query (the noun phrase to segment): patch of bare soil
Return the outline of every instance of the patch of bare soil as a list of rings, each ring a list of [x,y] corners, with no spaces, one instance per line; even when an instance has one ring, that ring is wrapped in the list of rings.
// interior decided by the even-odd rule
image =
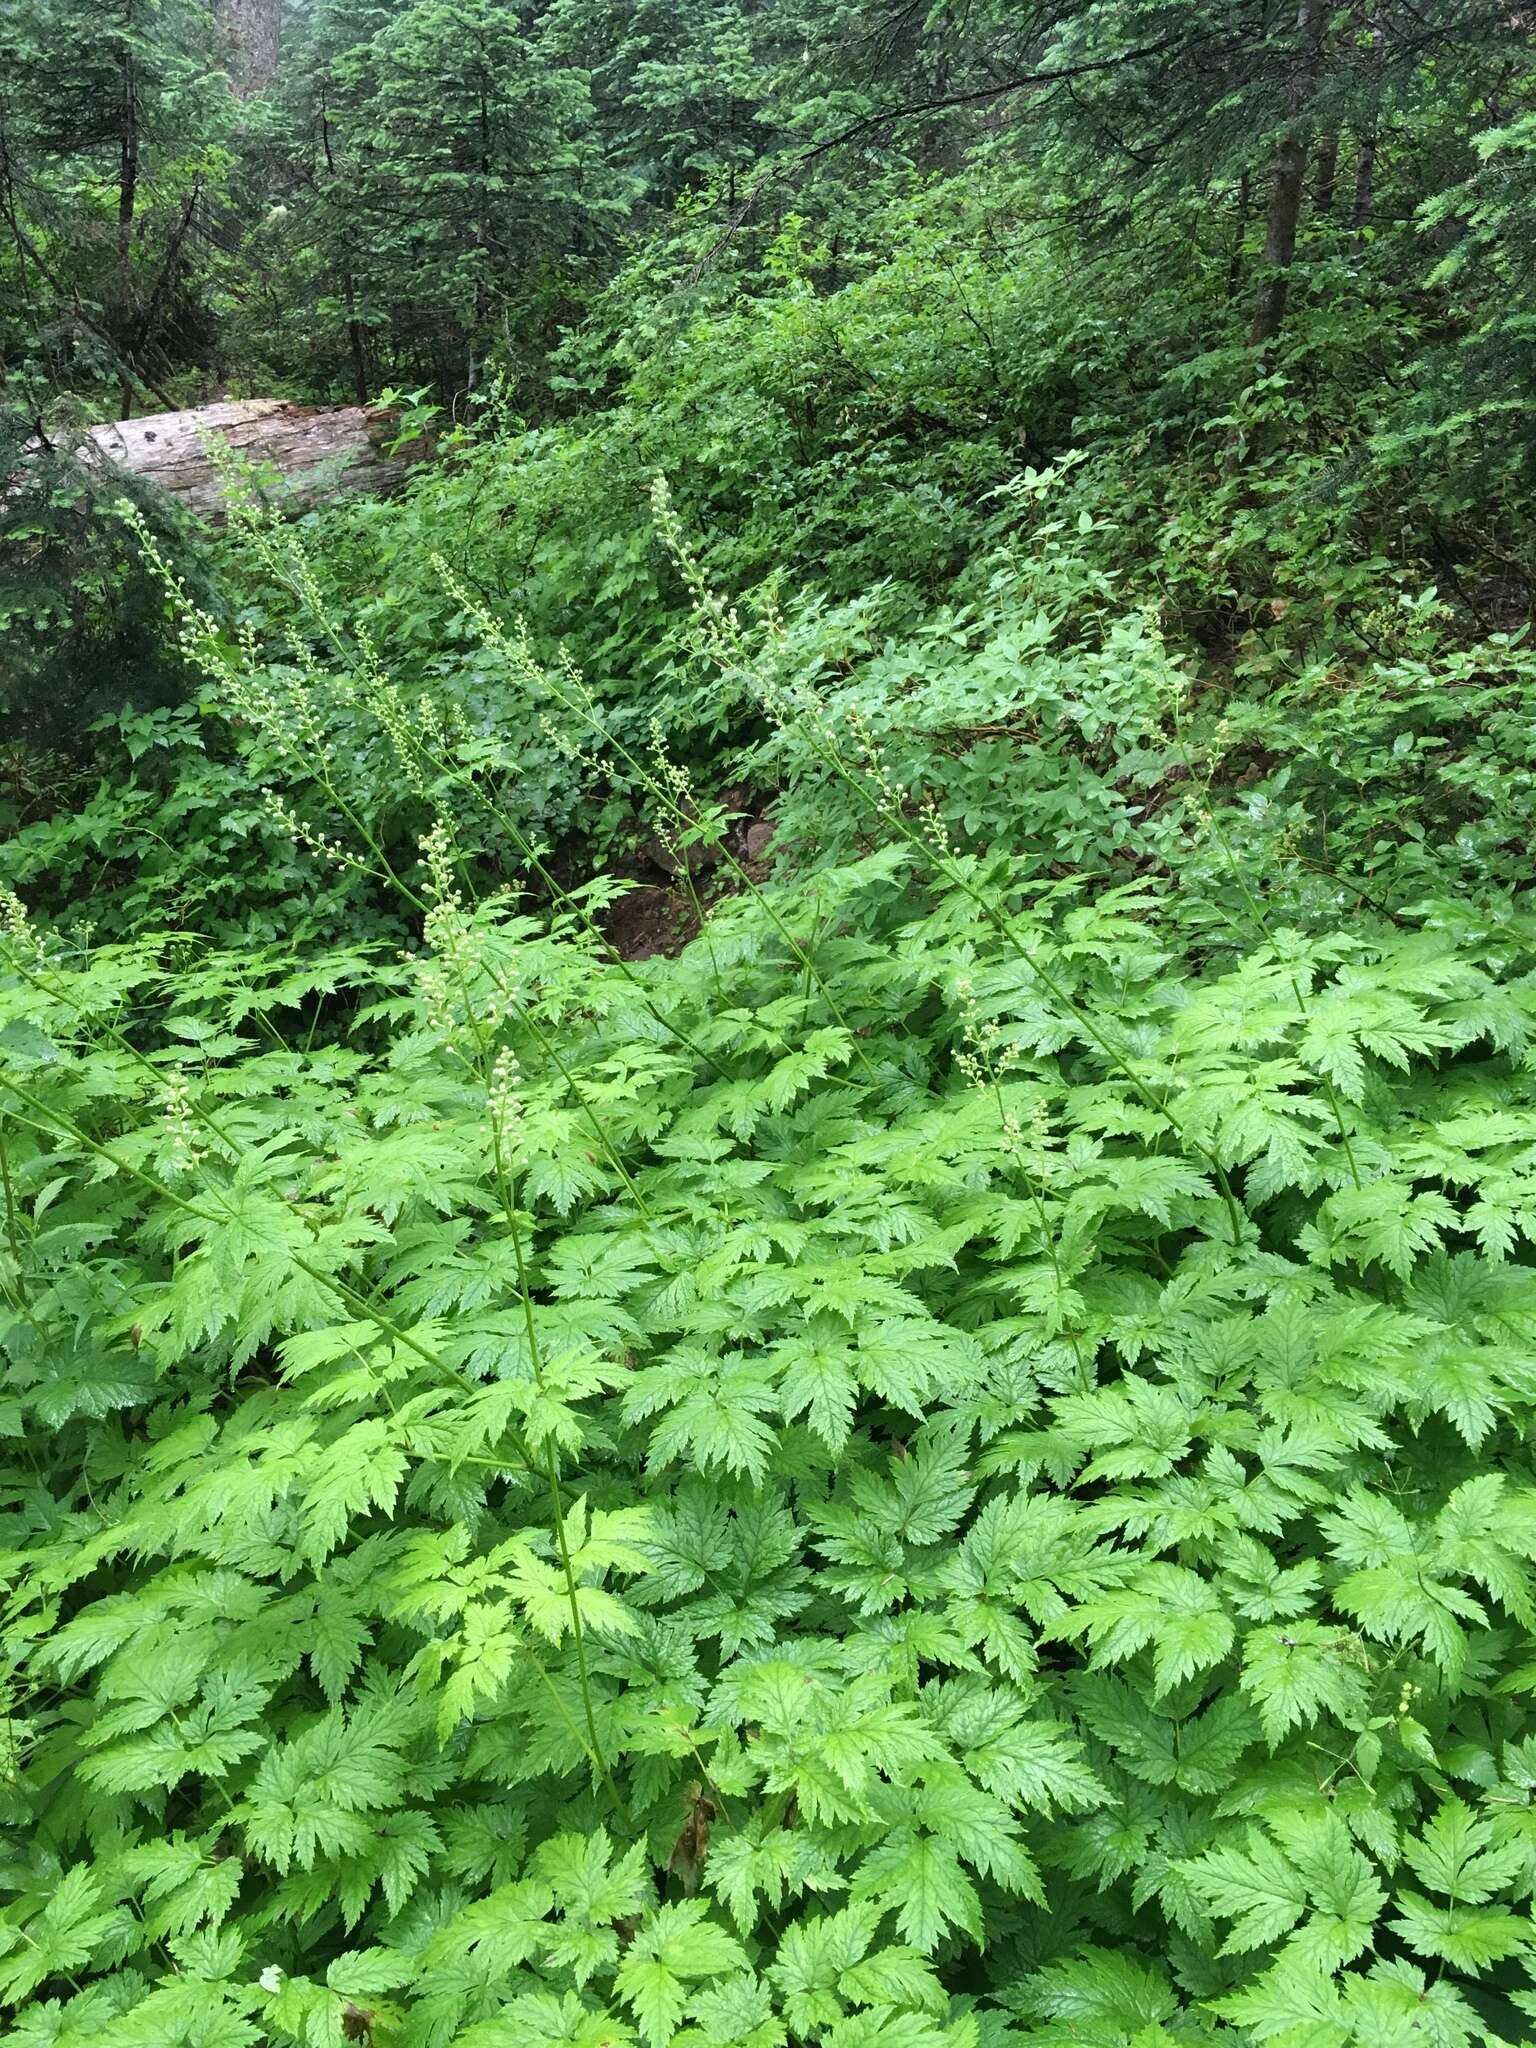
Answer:
[[[608,908],[601,920],[607,937],[621,958],[633,962],[659,955],[672,957],[681,952],[698,931],[698,920],[686,892],[659,885],[640,884]]]
[[[755,884],[767,879],[774,865],[775,826],[743,784],[720,791],[719,801],[732,817],[723,842],[732,862],[722,866],[722,847],[705,843],[685,845],[654,835],[610,864],[610,872],[635,885],[602,915],[604,933],[622,959],[633,961],[678,954],[700,931],[695,897],[703,903],[706,918],[712,901],[738,893],[744,879]],[[556,854],[554,866],[564,879],[577,880],[583,869],[581,842],[572,840]]]

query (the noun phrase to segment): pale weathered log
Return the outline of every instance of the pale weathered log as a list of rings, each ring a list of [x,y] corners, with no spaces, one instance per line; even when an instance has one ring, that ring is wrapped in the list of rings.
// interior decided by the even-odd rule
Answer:
[[[111,464],[147,479],[189,509],[217,523],[224,517],[225,484],[209,448],[224,445],[243,463],[256,466],[265,492],[285,510],[298,512],[353,490],[384,496],[399,488],[409,468],[429,451],[418,441],[394,456],[388,452],[398,433],[397,416],[385,407],[317,406],[282,400],[225,401],[190,410],[151,415],[91,428],[76,455],[93,465]]]

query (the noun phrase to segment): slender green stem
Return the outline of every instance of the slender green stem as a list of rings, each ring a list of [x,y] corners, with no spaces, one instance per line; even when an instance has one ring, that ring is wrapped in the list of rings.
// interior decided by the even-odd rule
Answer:
[[[1215,811],[1207,807],[1205,814],[1207,824],[1232,879],[1257,930],[1279,960],[1280,952],[1267,918],[1232,850]],[[1333,1079],[1324,1071],[1318,1075],[1333,1116],[1353,1184],[1357,1190],[1363,1185]],[[1297,975],[1288,969],[1287,978],[1303,1025],[1308,1021],[1306,1003]],[[1176,710],[1175,730],[1188,774],[1193,779],[1197,772]],[[1207,796],[1210,788],[1208,777],[1205,784]]]
[[[1205,1162],[1213,1174],[1226,1206],[1233,1245],[1241,1243],[1241,1211],[1226,1173],[1215,1153],[1187,1132],[1176,1113],[1143,1082],[1124,1053],[1107,1038],[1054,975],[1040,961],[1026,939],[1018,932],[1012,915],[978,889],[951,856],[915,829],[899,810],[870,787],[868,777],[850,768],[824,728],[809,745],[876,818],[882,819],[972,901],[1038,983],[1064,1009],[1084,1035],[1106,1056],[1145,1108],[1165,1122],[1179,1140]]]
[[[553,1534],[564,1580],[577,1662],[579,1685],[592,1748],[604,1782],[619,1811],[628,1817],[628,1808],[612,1777],[597,1728],[576,1578],[565,1525],[566,1516],[555,1445],[552,1439],[545,1440],[545,1475],[550,1493]],[[495,1104],[490,1104],[490,1125],[497,1190],[513,1248],[531,1372],[542,1397],[549,1398],[534,1309],[531,1282],[513,1184],[513,1168],[507,1157],[501,1117]],[[492,1047],[460,973],[460,989],[464,998],[467,1023],[475,1038],[485,1072],[479,1077],[488,1090]]]
[[[483,961],[480,967],[490,978],[499,995],[506,1001],[535,1039],[544,1055],[558,1070],[578,1104],[597,1142],[601,1146],[641,1215],[648,1221],[655,1220],[601,1120],[553,1041],[542,1029],[528,1004],[522,1001],[518,989],[499,974],[494,967]],[[474,894],[473,874],[457,845],[457,838],[449,825],[449,833],[454,845],[458,872],[463,885]],[[472,1009],[461,975],[460,985],[465,994],[467,1008]]]
[[[16,1199],[13,1184],[8,1145],[0,1131],[0,1176],[3,1180],[7,1238],[15,1267],[15,1288],[19,1303],[24,1307],[28,1298],[25,1270],[19,1236]]]
[[[551,1439],[546,1442],[546,1472],[550,1493],[554,1537],[565,1582],[577,1664],[579,1686],[590,1740],[604,1783],[620,1812],[628,1816],[628,1807],[611,1774],[597,1730],[577,1584],[565,1523],[566,1517],[555,1447]],[[492,1127],[498,1184],[513,1248],[531,1367],[539,1392],[548,1398],[524,1244],[499,1129],[493,1116]]]
[[[649,1221],[655,1220],[653,1214],[611,1140],[605,1127],[551,1038],[540,1028],[527,1005],[519,1004],[517,1014],[533,1035],[541,1050],[564,1078],[596,1139],[602,1147],[642,1217]]]
[[[1065,1290],[1065,1282],[1054,1233],[1051,1228],[1041,1187],[1024,1159],[1022,1145],[1014,1142],[1009,1114],[1003,1099],[1000,1082],[995,1072],[989,1075],[999,1114],[1004,1139],[1011,1156],[1023,1174],[1035,1209],[1043,1243],[1052,1269],[1059,1309]],[[1069,1329],[1067,1333],[1082,1380],[1087,1384],[1087,1370],[1078,1333]]]
[[[462,588],[441,556],[434,559],[468,614],[476,620],[490,645],[503,655],[513,670],[546,691],[563,711],[575,717],[630,770],[640,784],[685,836],[698,826],[677,795],[605,726],[588,704],[560,687],[534,665],[531,657],[510,645],[498,622]],[[750,893],[818,989],[837,1023],[848,1035],[852,1051],[874,1080],[880,1079],[820,971],[769,898],[722,840],[716,843],[722,861],[742,887]]]
[[[565,1725],[589,1762],[602,1778],[617,1800],[618,1796],[600,1752],[593,1747],[572,1716],[548,1672],[530,1644],[520,1640],[517,1646],[528,1656],[550,1694]],[[618,1800],[621,1810],[625,1810],[622,1800]]]

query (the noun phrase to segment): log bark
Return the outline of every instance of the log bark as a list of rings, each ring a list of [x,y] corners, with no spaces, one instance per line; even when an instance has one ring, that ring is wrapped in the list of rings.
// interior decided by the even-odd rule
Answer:
[[[192,511],[218,524],[224,516],[225,487],[208,447],[222,442],[243,462],[277,474],[262,486],[274,503],[296,514],[351,491],[387,495],[400,487],[409,468],[432,451],[418,441],[394,456],[388,452],[399,428],[390,409],[365,406],[313,406],[279,399],[222,402],[186,411],[150,415],[91,428],[76,455],[93,464],[111,464],[147,479]]]

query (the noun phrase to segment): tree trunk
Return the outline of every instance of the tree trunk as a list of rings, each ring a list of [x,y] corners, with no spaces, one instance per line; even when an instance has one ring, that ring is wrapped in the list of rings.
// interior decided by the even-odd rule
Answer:
[[[347,316],[347,336],[352,365],[355,397],[359,405],[367,404],[369,393],[368,357],[366,331],[356,313],[356,281],[350,266],[344,272],[344,299]],[[334,178],[336,169],[332,147],[328,102],[322,89],[320,108],[322,145],[328,174]]]
[[[409,468],[434,452],[421,441],[393,456],[388,451],[397,431],[397,416],[388,409],[359,406],[315,406],[269,399],[220,403],[187,411],[151,415],[90,429],[75,453],[88,464],[115,466],[149,480],[192,511],[218,524],[225,517],[225,483],[207,445],[221,442],[246,462],[278,472],[278,482],[261,486],[270,501],[295,514],[343,494],[360,491],[384,496],[399,488]]]
[[[1376,27],[1371,36],[1372,105],[1365,124],[1359,133],[1351,218],[1351,225],[1358,251],[1373,203],[1380,109],[1380,83],[1382,31]]]
[[[1249,174],[1246,170],[1240,176],[1237,197],[1236,218],[1227,276],[1226,295],[1229,302],[1237,297],[1242,275],[1243,257],[1251,210],[1251,186]]]
[[[134,324],[134,297],[132,267],[132,243],[139,173],[139,143],[137,119],[137,75],[131,44],[125,36],[119,55],[122,100],[119,151],[119,179],[116,238],[121,349],[125,359],[131,349],[130,337]],[[120,410],[127,416],[132,411],[133,383],[126,362],[119,368]],[[131,6],[126,25],[130,33],[133,25]]]
[[[271,83],[277,67],[282,15],[282,0],[214,0],[213,12],[227,56],[231,84],[237,97],[248,98],[263,92]]]
[[[1377,145],[1377,139],[1374,129],[1362,139],[1357,161],[1352,211],[1352,228],[1358,245],[1363,238],[1363,231],[1368,223],[1374,196],[1374,179]]]
[[[1318,139],[1313,180],[1312,203],[1314,212],[1321,218],[1330,218],[1334,209],[1339,145],[1337,133],[1327,133]]]
[[[355,281],[349,269],[344,276],[344,294],[347,313],[347,336],[352,365],[355,396],[359,405],[366,405],[369,395],[369,383],[367,349],[365,330],[356,313]]]
[[[175,287],[181,264],[182,249],[202,200],[203,182],[200,174],[194,180],[184,204],[181,217],[171,234],[158,275],[145,297],[142,310],[136,317],[133,332],[133,353],[138,362],[152,347],[163,310]]]
[[[1289,271],[1294,256],[1309,146],[1299,120],[1313,97],[1321,64],[1323,38],[1327,17],[1326,0],[1300,0],[1297,17],[1297,52],[1287,91],[1287,127],[1273,162],[1263,255],[1263,267],[1249,339],[1254,348],[1266,347],[1282,325],[1288,295]]]
[[[1306,160],[1306,140],[1298,133],[1291,133],[1282,144],[1274,162],[1262,260],[1263,270],[1249,337],[1251,347],[1265,347],[1281,328],[1288,296],[1289,270],[1294,254]]]

